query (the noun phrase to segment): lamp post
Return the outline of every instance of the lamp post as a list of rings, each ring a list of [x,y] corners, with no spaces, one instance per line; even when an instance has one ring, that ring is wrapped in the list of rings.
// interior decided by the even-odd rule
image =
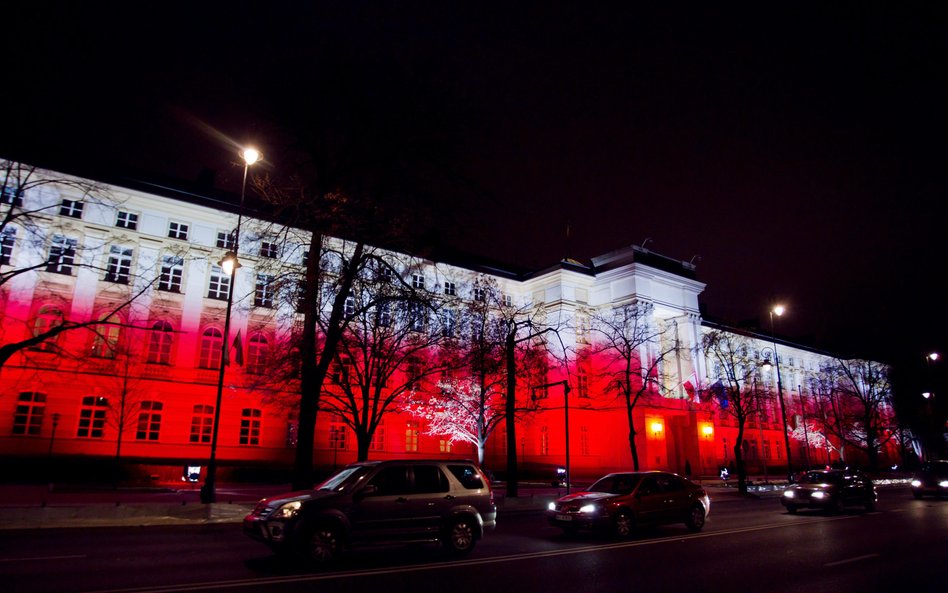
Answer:
[[[233,237],[232,249],[226,252],[219,263],[221,268],[230,278],[226,303],[224,326],[213,422],[210,454],[205,482],[200,491],[201,502],[206,504],[216,502],[217,447],[221,414],[222,397],[229,344],[229,336],[236,272],[240,265],[238,257],[240,231],[244,206],[245,193],[249,167],[255,163],[261,156],[259,152],[252,148],[246,148],[241,154],[244,164],[237,223]]]
[[[785,312],[785,308],[781,305],[776,305],[770,309],[769,313],[770,317],[771,332],[774,354],[774,360],[777,378],[778,400],[780,407],[782,421],[785,439],[785,447],[787,462],[787,471],[788,481],[792,481],[793,474],[792,465],[790,442],[786,412],[786,408],[783,396],[782,385],[774,326],[774,315],[780,316]]]

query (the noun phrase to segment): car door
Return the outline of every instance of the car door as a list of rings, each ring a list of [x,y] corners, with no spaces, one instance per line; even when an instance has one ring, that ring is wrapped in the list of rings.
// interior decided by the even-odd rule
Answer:
[[[410,500],[412,493],[411,479],[408,465],[388,465],[380,468],[367,482],[362,491],[354,494],[352,507],[349,516],[353,540],[398,540],[406,530],[412,515]]]
[[[410,516],[405,529],[413,535],[421,535],[434,537],[438,535],[441,529],[444,518],[453,504],[454,497],[451,493],[449,481],[439,464],[412,464],[411,469],[411,493],[408,498]]]
[[[633,495],[633,500],[632,502],[637,521],[643,523],[658,523],[662,522],[662,518],[666,512],[663,492],[660,490],[656,476],[650,475],[642,479]]]
[[[657,477],[658,486],[663,495],[663,511],[661,516],[661,520],[668,523],[682,521],[685,517],[692,503],[691,494],[684,480],[677,476],[668,474]]]

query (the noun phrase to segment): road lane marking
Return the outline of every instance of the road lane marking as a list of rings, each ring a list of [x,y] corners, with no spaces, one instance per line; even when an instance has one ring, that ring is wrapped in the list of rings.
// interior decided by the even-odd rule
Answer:
[[[57,560],[83,558],[87,558],[87,555],[83,554],[84,555],[71,555],[49,556],[43,556],[19,558],[0,558],[0,562],[17,562],[36,561]]]
[[[437,562],[404,566],[317,574],[256,578],[174,585],[101,590],[87,593],[179,593],[183,592],[260,587],[266,585],[312,582],[370,576],[380,576],[449,568],[480,566],[518,561],[549,558],[675,542],[776,529],[859,518],[851,515],[837,517],[817,518],[800,521],[773,523],[763,525],[709,532],[694,533],[643,540],[619,542],[609,544],[591,545],[565,549],[523,553],[476,559]]]
[[[834,562],[826,563],[825,562],[824,567],[833,567],[860,561],[879,557],[881,555],[877,553],[873,553]]]

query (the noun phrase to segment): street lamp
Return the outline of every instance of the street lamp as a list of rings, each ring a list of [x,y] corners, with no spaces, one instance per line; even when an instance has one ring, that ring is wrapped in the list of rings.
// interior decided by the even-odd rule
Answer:
[[[237,223],[233,236],[233,242],[232,249],[227,251],[219,263],[222,270],[230,279],[227,295],[223,335],[215,404],[210,453],[206,478],[205,482],[200,491],[201,502],[206,504],[216,502],[217,449],[223,389],[229,344],[229,336],[236,270],[241,266],[238,259],[239,241],[249,167],[259,160],[261,155],[256,149],[247,148],[240,153],[244,164]]]
[[[782,421],[785,439],[785,446],[787,461],[787,470],[788,480],[792,481],[793,474],[791,456],[790,439],[787,420],[785,403],[783,396],[782,385],[774,326],[774,315],[781,316],[786,310],[784,306],[778,304],[769,310],[771,328],[771,332],[774,354],[774,360],[777,378],[778,400],[780,407]]]

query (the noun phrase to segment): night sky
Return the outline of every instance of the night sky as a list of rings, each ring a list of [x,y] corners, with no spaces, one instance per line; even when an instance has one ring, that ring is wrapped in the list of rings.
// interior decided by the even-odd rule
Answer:
[[[633,3],[463,3],[451,2],[149,3],[152,13],[135,3],[33,3],[4,7],[4,123],[0,131],[0,155],[72,171],[193,181],[213,170],[217,188],[237,193],[241,177],[234,144],[251,141],[263,151],[273,174],[288,174],[323,130],[348,145],[369,146],[408,165],[420,220],[455,247],[519,265],[541,269],[567,256],[581,260],[633,243],[697,265],[707,316],[728,320],[767,319],[768,304],[779,298],[789,309],[776,330],[788,338],[853,355],[918,361],[930,349],[944,349],[944,176],[948,119],[948,5],[936,3],[885,9],[863,3],[827,8],[821,3],[762,8],[753,5],[697,10],[687,3],[646,9]]]

